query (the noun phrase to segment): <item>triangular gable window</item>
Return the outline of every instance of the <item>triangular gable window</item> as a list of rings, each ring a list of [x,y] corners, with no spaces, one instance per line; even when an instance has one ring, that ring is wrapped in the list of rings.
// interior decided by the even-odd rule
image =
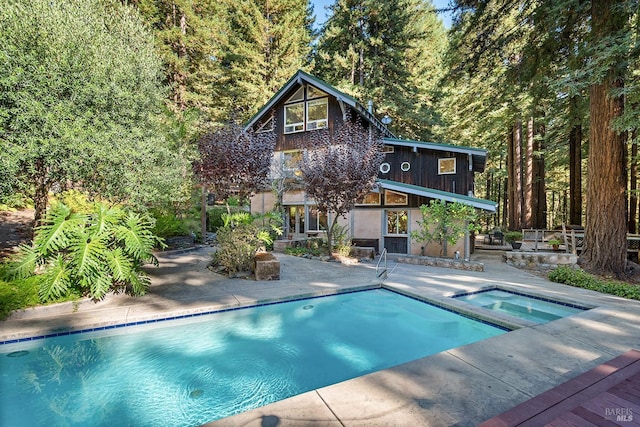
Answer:
[[[270,132],[274,130],[274,119],[272,115],[268,120],[263,123],[256,131],[256,133],[259,133]]]
[[[285,102],[288,103],[303,101],[304,99],[304,87],[302,86]]]
[[[307,98],[309,99],[328,96],[328,94],[312,86],[307,86]]]

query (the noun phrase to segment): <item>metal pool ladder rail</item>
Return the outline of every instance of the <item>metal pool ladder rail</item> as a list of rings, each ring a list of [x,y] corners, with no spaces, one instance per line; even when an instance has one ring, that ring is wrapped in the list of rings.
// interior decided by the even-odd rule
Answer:
[[[385,280],[387,277],[387,250],[388,249],[384,248],[377,263],[376,268],[376,275],[378,279]],[[384,258],[384,263],[382,267],[380,264]]]

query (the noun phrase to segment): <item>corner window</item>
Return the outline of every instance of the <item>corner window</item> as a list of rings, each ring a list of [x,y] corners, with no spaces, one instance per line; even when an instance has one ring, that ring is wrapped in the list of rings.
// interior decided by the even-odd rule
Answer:
[[[456,158],[442,158],[438,159],[438,174],[455,174],[456,172]]]
[[[385,190],[385,205],[407,205],[408,201],[407,195],[389,190]]]
[[[387,211],[387,234],[401,234],[406,235],[408,232],[408,213],[405,209],[401,211]]]
[[[285,127],[284,132],[287,133],[299,132],[304,130],[304,102],[284,106],[285,120]]]
[[[328,111],[328,98],[322,98],[307,102],[307,130],[311,130],[325,128],[327,127]]]

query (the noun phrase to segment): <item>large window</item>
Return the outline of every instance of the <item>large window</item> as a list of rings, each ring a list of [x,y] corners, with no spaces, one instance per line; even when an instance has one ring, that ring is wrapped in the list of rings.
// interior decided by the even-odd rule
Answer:
[[[356,205],[380,205],[381,195],[380,193],[374,192],[368,192],[364,197],[357,201]]]
[[[284,133],[286,134],[325,128],[328,126],[328,101],[327,94],[311,86],[305,86],[298,89],[287,101],[284,107]]]
[[[316,206],[308,206],[308,231],[327,231],[327,218],[326,213],[320,212]]]
[[[327,128],[328,110],[328,98],[322,98],[307,102],[307,130],[311,130],[323,128]]]
[[[304,130],[304,102],[288,105],[285,106],[285,133],[290,133],[302,131]]]
[[[385,205],[407,205],[408,201],[407,195],[389,190],[385,190]]]
[[[387,234],[397,234],[406,235],[408,232],[408,213],[405,209],[400,211],[387,211]]]

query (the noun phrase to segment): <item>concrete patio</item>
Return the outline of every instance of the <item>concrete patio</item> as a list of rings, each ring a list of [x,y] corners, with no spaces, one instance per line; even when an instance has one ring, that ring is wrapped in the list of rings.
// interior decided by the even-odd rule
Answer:
[[[632,301],[553,283],[532,273],[505,265],[499,252],[477,251],[471,260],[485,263],[485,272],[479,272],[389,263],[389,276],[384,286],[458,307],[465,303],[450,300],[447,296],[460,291],[470,291],[489,286],[499,286],[593,307],[588,311],[542,325],[534,325],[495,315],[497,322],[520,327],[509,333],[306,393],[253,410],[207,424],[211,426],[466,426],[476,425],[633,348],[640,348],[640,302]],[[209,256],[207,249],[179,254],[166,254],[160,257],[161,267],[153,270],[152,288],[146,296],[134,299],[123,295],[112,295],[97,304],[89,301],[37,308],[16,313],[0,324],[0,341],[47,334],[72,329],[87,328],[190,313],[205,312],[224,307],[250,305],[258,302],[279,300],[294,296],[330,294],[342,290],[371,285],[375,276],[375,263],[347,266],[276,254],[281,263],[281,280],[260,282],[225,278],[206,269]],[[477,308],[475,314],[487,315]]]

